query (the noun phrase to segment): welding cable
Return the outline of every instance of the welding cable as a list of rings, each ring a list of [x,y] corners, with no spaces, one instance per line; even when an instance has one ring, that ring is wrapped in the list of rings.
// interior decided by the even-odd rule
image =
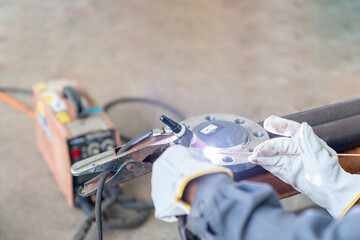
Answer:
[[[102,195],[106,179],[107,176],[109,172],[106,171],[101,174],[97,189],[96,195],[95,210],[95,217],[97,228],[97,230],[98,240],[102,240],[103,239],[102,228],[102,218],[101,209]],[[149,130],[131,140],[122,147],[121,146],[120,150],[116,153],[119,154],[131,148],[132,146],[141,141],[152,134],[152,130]]]
[[[107,228],[128,229],[135,228],[139,226],[144,223],[147,218],[149,214],[149,210],[154,209],[153,205],[145,204],[147,203],[138,202],[135,198],[123,195],[120,188],[115,187],[104,191],[103,195],[104,199],[101,204],[101,211],[103,215],[105,211],[109,211],[111,207],[115,204],[119,204],[123,208],[127,210],[131,210],[136,211],[136,217],[127,218],[108,218],[105,222]],[[86,220],[81,224],[77,231],[72,240],[84,240],[91,226],[95,219],[95,209],[91,207],[91,205],[87,198],[78,196],[74,198],[77,206],[81,207],[88,216]]]
[[[106,171],[101,174],[97,189],[95,207],[95,217],[97,228],[97,232],[98,240],[102,240],[103,239],[102,226],[102,218],[101,209],[102,195],[104,186],[106,179],[107,176],[109,172]]]
[[[12,87],[0,87],[0,92],[5,92],[18,93],[26,95],[32,95],[32,91],[27,89]]]
[[[145,98],[138,97],[130,98],[132,97],[129,97],[125,98],[119,98],[111,101],[107,103],[103,106],[104,111],[108,112],[112,107],[118,104],[131,103],[143,103],[157,106],[162,108],[170,112],[176,116],[180,121],[185,119],[185,117],[181,112],[169,105],[163,102],[157,100]]]
[[[157,106],[162,108],[168,111],[176,116],[180,121],[185,119],[185,117],[181,112],[169,105],[160,101],[146,98],[137,97],[131,98],[132,97],[129,97],[125,98],[121,98],[115,99],[107,103],[103,106],[104,111],[109,112],[110,108],[114,107],[115,105],[127,103],[143,103]],[[130,142],[131,138],[126,136],[123,134],[121,134],[121,140],[125,142]]]
[[[31,118],[35,119],[35,114],[34,110],[33,110],[20,102],[11,97],[3,92],[0,91],[0,99],[16,108],[28,114]]]
[[[120,188],[110,188],[103,193],[107,197],[102,204],[103,208],[107,208],[109,212],[112,205],[118,203],[120,207],[124,209],[124,210],[135,211],[136,215],[130,218],[129,217],[121,218],[114,218],[106,220],[106,226],[109,228],[113,228],[128,229],[135,228],[139,226],[146,221],[149,214],[149,210],[154,209],[154,206],[146,203],[138,202],[135,198],[123,195]],[[113,204],[108,204],[108,202],[113,202]]]

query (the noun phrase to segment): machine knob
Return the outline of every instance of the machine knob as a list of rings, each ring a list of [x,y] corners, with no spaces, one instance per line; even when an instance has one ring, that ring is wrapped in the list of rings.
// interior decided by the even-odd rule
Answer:
[[[90,156],[95,155],[99,153],[100,153],[100,144],[96,142],[93,142],[89,144],[87,148],[88,155]]]
[[[104,151],[110,150],[114,148],[115,147],[115,143],[114,140],[110,139],[105,139],[101,144],[101,150]]]

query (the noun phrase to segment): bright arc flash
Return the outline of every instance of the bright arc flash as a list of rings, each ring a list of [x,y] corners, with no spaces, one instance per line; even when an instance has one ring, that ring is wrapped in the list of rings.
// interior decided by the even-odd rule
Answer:
[[[213,164],[219,164],[222,158],[222,156],[223,155],[219,154],[219,149],[214,147],[208,146],[204,148],[203,151],[204,156],[210,160]]]

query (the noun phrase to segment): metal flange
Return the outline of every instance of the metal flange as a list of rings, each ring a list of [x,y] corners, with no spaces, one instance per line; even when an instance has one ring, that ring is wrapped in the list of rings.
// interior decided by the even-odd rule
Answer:
[[[241,154],[238,152],[252,152],[255,147],[261,143],[269,139],[268,133],[257,123],[247,118],[235,115],[221,114],[208,114],[194,117],[185,120],[180,123],[183,124],[195,133],[196,136],[206,143],[206,147],[203,150],[206,157],[214,164],[230,168],[233,172],[237,173],[247,170],[256,166],[247,160],[248,154]]]

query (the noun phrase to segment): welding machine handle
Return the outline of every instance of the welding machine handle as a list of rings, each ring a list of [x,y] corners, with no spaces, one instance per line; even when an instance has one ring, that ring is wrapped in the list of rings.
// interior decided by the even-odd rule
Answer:
[[[85,112],[84,114],[85,109],[81,101],[81,98],[78,92],[73,88],[69,86],[65,86],[63,90],[63,96],[68,99],[72,102],[75,108],[77,120],[85,117]]]

